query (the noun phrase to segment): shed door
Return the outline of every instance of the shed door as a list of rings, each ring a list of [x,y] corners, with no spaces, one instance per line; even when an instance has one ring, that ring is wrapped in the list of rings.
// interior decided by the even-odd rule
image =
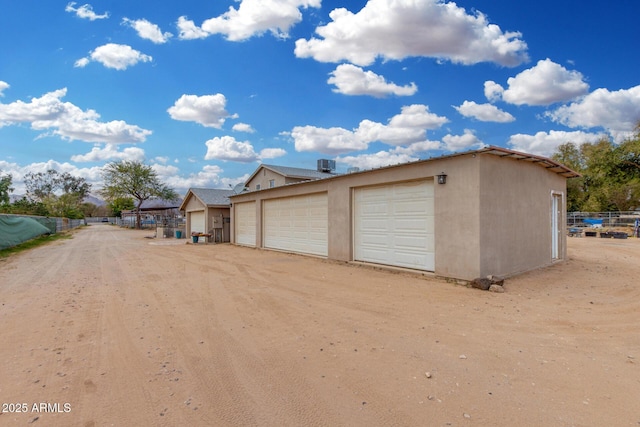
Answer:
[[[563,255],[562,246],[562,228],[563,211],[562,194],[558,193],[552,193],[552,200],[551,215],[552,223],[551,227],[552,231],[552,259],[554,260],[561,259]]]
[[[191,232],[198,232],[205,233],[205,216],[204,211],[193,211],[189,213],[190,217],[190,222]]]
[[[354,256],[355,260],[429,271],[435,270],[434,219],[434,190],[433,179],[424,181],[400,183],[382,186],[360,188],[355,190],[354,199]]]
[[[269,200],[264,201],[264,244],[265,248],[279,249],[289,251],[324,256],[328,256],[328,199],[326,193],[308,195]]]
[[[255,202],[246,202],[234,204],[235,239],[235,243],[239,244],[256,247],[256,207]]]

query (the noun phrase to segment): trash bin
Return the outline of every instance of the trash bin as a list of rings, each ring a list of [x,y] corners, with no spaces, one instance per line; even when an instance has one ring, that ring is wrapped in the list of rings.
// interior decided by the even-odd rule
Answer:
[[[182,238],[182,234],[181,230],[177,230],[176,229],[175,234],[176,239],[180,239]]]
[[[195,235],[193,236],[192,237],[192,242],[194,243],[198,243],[199,237],[200,236]]]

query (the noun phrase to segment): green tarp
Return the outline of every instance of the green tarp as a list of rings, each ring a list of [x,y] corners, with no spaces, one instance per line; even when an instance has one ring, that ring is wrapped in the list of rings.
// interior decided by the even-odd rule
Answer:
[[[5,215],[0,215],[0,249],[11,247],[44,234],[50,234],[55,233],[55,220],[53,220],[54,227],[53,231],[34,218]],[[50,220],[46,218],[41,218],[44,220]]]

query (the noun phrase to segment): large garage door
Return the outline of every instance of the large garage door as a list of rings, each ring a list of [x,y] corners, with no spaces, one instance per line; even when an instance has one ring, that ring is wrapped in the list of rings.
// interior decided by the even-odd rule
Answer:
[[[265,248],[279,249],[294,252],[328,256],[328,212],[327,193],[308,195],[269,200],[264,202],[264,224],[264,244]]]
[[[431,180],[356,189],[354,208],[354,259],[356,260],[430,271],[434,271],[434,188]]]
[[[205,216],[204,211],[195,211],[189,212],[190,218],[190,226],[191,232],[198,232],[205,233]]]
[[[250,246],[256,246],[256,211],[255,202],[245,202],[234,204],[234,208],[235,216],[234,220],[235,224],[235,243]]]

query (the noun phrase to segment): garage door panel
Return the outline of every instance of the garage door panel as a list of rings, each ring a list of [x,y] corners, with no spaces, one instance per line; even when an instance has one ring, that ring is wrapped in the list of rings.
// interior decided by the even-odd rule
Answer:
[[[326,193],[278,199],[264,201],[264,247],[269,248],[324,256],[328,256],[328,199]]]
[[[361,219],[362,223],[362,228],[365,230],[369,230],[373,231],[378,230],[388,230],[390,225],[387,218],[368,218],[366,217]]]
[[[256,246],[256,211],[255,202],[246,202],[244,203],[238,203],[234,205],[235,217],[235,235],[236,243],[249,246]]]
[[[204,233],[205,231],[205,215],[204,211],[194,211],[189,213],[190,215],[190,224],[191,232],[195,232]]]
[[[419,249],[426,248],[428,239],[426,236],[404,235],[396,235],[393,243],[396,247],[399,250],[411,248],[412,249]]]
[[[421,256],[414,253],[416,252],[408,252],[396,251],[393,265],[401,266],[416,265],[428,265],[433,262],[434,258],[432,255],[428,255],[426,254]]]
[[[424,215],[426,215],[426,210],[428,207],[428,203],[419,201],[412,199],[413,200],[396,201],[396,204],[393,205],[394,213],[400,215],[409,215],[417,213]]]
[[[394,223],[394,229],[401,233],[402,232],[409,232],[414,231],[423,232],[427,223],[427,218],[423,217],[417,217],[413,216],[411,217],[396,217]]]
[[[365,249],[363,246],[363,250],[374,248],[378,246],[386,249],[388,245],[388,239],[384,236],[379,235],[363,235],[360,240],[363,245],[367,245]]]
[[[354,259],[362,261],[433,271],[435,261],[433,180],[394,184],[384,186],[360,188],[355,191],[354,214]]]

